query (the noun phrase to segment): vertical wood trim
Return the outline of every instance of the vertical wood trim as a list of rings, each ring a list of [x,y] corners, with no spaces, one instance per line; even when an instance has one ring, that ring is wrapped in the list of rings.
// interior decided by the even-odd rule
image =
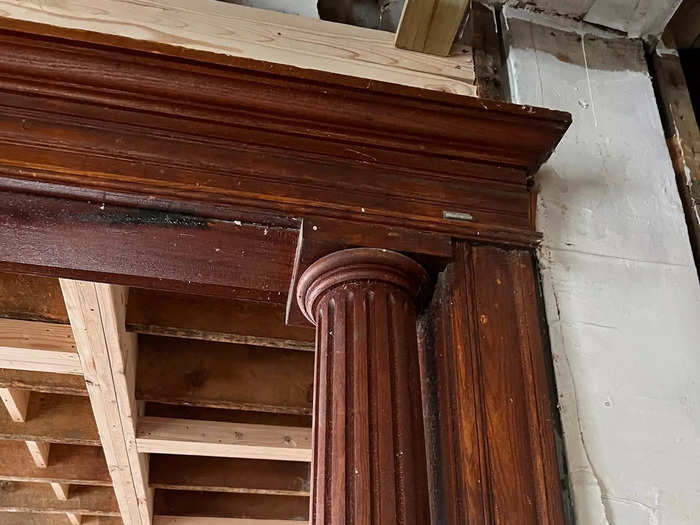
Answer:
[[[22,390],[11,388],[0,388],[0,397],[8,412],[13,422],[25,422],[26,418],[28,405],[31,392],[27,390]]]
[[[148,471],[147,456],[137,452],[135,435],[135,421],[138,416],[134,387],[137,356],[136,336],[125,331],[125,321],[127,288],[119,286],[99,283],[61,279],[60,282],[74,335],[100,437],[122,516],[125,525],[151,525],[153,491],[147,485]]]

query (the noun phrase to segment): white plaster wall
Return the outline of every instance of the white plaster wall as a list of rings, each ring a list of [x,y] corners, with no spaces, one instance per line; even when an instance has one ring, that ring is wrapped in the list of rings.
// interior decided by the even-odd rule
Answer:
[[[700,524],[700,290],[682,210],[648,72],[639,41],[609,41],[593,35],[582,41],[577,34],[536,25],[521,19],[522,13],[509,8],[504,11],[510,42],[508,65],[513,101],[570,111],[574,123],[554,155],[537,176],[539,191],[537,223],[545,238],[539,254],[575,513],[578,525],[671,525]]]

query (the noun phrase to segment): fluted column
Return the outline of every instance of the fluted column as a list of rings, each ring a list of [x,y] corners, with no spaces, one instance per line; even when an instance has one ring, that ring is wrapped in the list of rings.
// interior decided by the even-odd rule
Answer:
[[[302,312],[317,326],[316,347],[311,525],[361,524],[366,525],[425,525],[429,522],[427,481],[417,346],[415,297],[428,280],[425,271],[414,261],[398,253],[375,249],[353,249],[340,251],[320,259],[310,266],[298,281],[297,296]]]

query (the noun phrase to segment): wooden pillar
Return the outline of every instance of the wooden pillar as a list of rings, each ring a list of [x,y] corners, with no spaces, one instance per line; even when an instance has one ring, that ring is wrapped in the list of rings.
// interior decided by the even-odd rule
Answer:
[[[312,525],[347,524],[382,525],[386,524],[423,525],[429,522],[426,466],[417,346],[415,298],[428,279],[421,265],[404,256],[387,250],[359,248],[339,251],[320,259],[310,266],[298,281],[297,297],[302,313],[317,326],[315,381],[311,519]]]

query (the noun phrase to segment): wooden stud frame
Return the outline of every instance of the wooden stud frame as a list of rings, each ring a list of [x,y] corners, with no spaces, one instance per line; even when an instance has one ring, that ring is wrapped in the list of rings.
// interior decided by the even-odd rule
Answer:
[[[426,284],[406,295],[405,257],[384,257],[382,249],[409,254],[434,276],[447,267],[435,295],[439,309],[417,352],[432,366],[437,390],[425,395],[440,406],[440,418],[427,424],[432,515],[446,524],[529,523],[563,525],[530,254],[537,241],[528,179],[549,156],[570,123],[570,115],[538,108],[524,107],[245,59],[207,60],[207,53],[185,54],[165,45],[65,30],[59,37],[0,30],[0,270],[60,277],[78,352],[105,451],[125,523],[149,524],[153,513],[143,452],[202,453],[239,459],[271,453],[284,460],[309,459],[308,431],[291,428],[264,437],[256,451],[218,438],[219,424],[199,434],[215,437],[194,440],[146,415],[139,427],[135,390],[135,337],[126,333],[126,286],[257,301],[280,307],[299,292],[311,309],[316,290],[305,272],[318,272],[319,257],[353,247],[371,248],[370,271],[341,254],[339,271],[349,283],[370,279],[366,299],[338,294],[373,331],[370,343],[347,339],[347,356],[374,343],[415,337],[415,316],[430,291]],[[398,366],[387,360],[378,383],[390,390],[392,380],[412,396],[413,410],[419,385],[414,365]],[[397,462],[396,477],[414,472],[406,482],[418,493],[425,486],[418,453]],[[334,509],[352,479],[330,482],[321,504]],[[374,417],[372,430],[385,447],[404,433]],[[343,402],[321,411],[318,400],[314,418],[345,417]],[[357,512],[386,512],[362,500],[365,488],[357,483]],[[327,325],[319,326],[327,350],[342,342]],[[322,289],[333,291],[335,273],[325,268]],[[375,284],[389,311],[374,311]],[[323,434],[328,446],[343,451],[336,434]],[[398,397],[393,411],[405,419],[409,411]],[[288,320],[306,323],[289,301]],[[353,523],[352,512],[325,523]],[[160,517],[155,523],[190,523],[185,519]],[[326,366],[333,382],[346,369]],[[258,432],[256,425],[239,425],[237,432]],[[333,316],[336,308],[327,297],[322,306]],[[423,366],[424,383],[429,383],[430,366]],[[396,513],[409,508],[397,497]],[[177,500],[160,502],[177,511]]]

